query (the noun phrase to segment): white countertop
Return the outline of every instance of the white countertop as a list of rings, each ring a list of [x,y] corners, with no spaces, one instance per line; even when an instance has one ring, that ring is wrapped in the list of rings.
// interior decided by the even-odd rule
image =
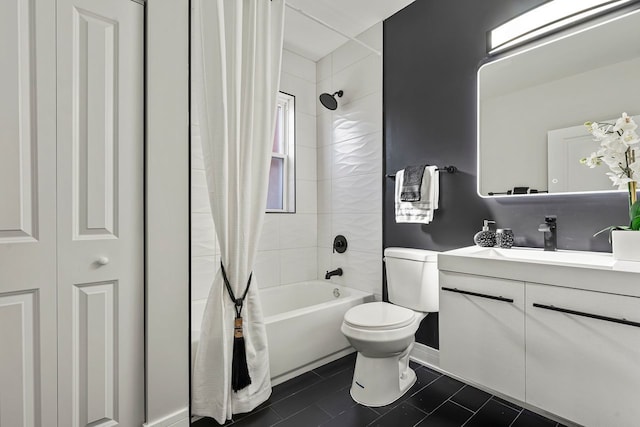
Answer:
[[[640,263],[614,260],[611,253],[561,250],[553,252],[535,248],[516,247],[507,249],[470,246],[441,253],[438,257],[438,268],[443,271],[449,271],[493,277],[498,277],[526,282],[546,284],[640,297]]]

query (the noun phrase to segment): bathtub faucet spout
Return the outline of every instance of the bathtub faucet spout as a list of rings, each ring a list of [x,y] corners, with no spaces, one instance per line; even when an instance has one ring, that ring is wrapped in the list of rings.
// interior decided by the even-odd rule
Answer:
[[[338,268],[332,271],[327,271],[325,275],[325,279],[329,280],[332,276],[342,276],[343,274],[343,270],[340,268]]]

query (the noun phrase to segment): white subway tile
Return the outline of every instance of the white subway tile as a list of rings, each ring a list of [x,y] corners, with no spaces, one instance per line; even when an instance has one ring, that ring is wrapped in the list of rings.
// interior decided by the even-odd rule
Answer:
[[[382,287],[382,253],[373,253],[353,251],[348,251],[342,254],[332,253],[332,262],[333,268],[341,267],[343,270],[343,274],[342,278],[344,285],[367,292],[376,293],[381,293]]]
[[[332,55],[330,54],[319,60],[316,64],[316,74],[317,82],[331,77],[332,71]]]
[[[272,251],[257,251],[256,260],[254,264],[254,276],[258,284],[259,288],[265,288],[280,285],[280,251],[276,250]]]
[[[284,214],[280,216],[280,249],[317,247],[317,218],[315,214]]]
[[[301,78],[285,72],[284,71],[281,75],[280,91],[284,92],[295,96],[295,105],[296,111],[315,116],[316,114],[316,100],[315,96],[316,88],[315,84]]]
[[[297,180],[296,185],[296,214],[317,214],[317,181],[313,180]]]
[[[317,180],[317,170],[316,149],[307,147],[299,146],[296,151],[296,179],[311,180]]]
[[[316,83],[316,64],[312,61],[283,48],[282,65],[282,71],[289,73],[313,83]]]
[[[317,279],[317,248],[312,248],[289,249],[281,251],[281,283],[286,284]]]
[[[317,213],[332,213],[332,180],[320,180],[317,182],[318,190],[318,200]]]
[[[326,272],[333,269],[331,266],[331,248],[319,247],[318,250],[317,260],[318,258],[317,278],[320,280],[324,280]]]
[[[315,149],[317,146],[316,139],[317,139],[316,116],[311,115],[299,112],[296,115],[296,121],[295,125],[296,131],[296,146],[310,147]]]
[[[317,136],[316,141],[318,148],[332,144],[333,124],[332,112],[323,108],[322,106],[318,108],[319,113],[316,117],[317,127]]]
[[[279,249],[280,216],[284,214],[270,213],[266,213],[265,215],[258,247],[258,251],[274,250]]]
[[[343,69],[353,64],[370,55],[375,53],[356,42],[350,40],[332,52],[332,72],[334,76]]]
[[[318,248],[331,248],[333,240],[332,225],[332,214],[318,214],[318,230],[317,234],[318,238]]]
[[[317,169],[316,171],[318,180],[332,179],[333,148],[332,145],[324,145],[317,148]]]
[[[376,54],[372,54],[334,74],[333,78],[333,82],[336,87],[345,88],[343,97],[341,99],[341,105],[343,106],[373,93],[381,91],[382,83],[382,58]]]

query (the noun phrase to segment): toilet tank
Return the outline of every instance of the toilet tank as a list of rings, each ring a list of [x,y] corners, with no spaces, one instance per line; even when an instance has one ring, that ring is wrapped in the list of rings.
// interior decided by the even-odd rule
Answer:
[[[425,250],[393,247],[384,249],[384,258],[386,270],[388,298],[391,303],[421,312],[439,312],[439,293],[437,259],[438,252]]]

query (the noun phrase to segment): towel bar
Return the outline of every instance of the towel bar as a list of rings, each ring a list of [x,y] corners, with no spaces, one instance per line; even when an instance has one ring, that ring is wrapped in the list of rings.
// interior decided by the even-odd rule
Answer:
[[[436,169],[436,170],[440,172],[445,171],[448,173],[453,173],[457,172],[457,167],[450,165],[448,166],[440,167]],[[394,174],[386,174],[385,176],[388,178],[394,178],[397,176]]]

